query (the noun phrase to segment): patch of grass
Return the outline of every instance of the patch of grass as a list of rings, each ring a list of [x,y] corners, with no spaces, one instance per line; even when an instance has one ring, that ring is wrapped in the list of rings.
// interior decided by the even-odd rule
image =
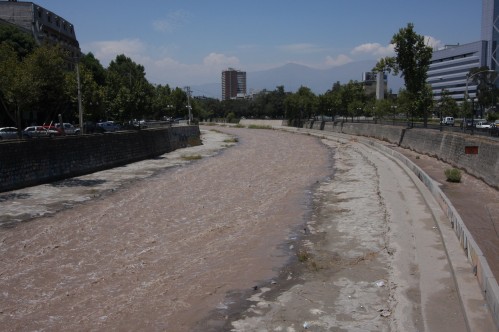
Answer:
[[[226,139],[222,142],[229,143],[236,143],[238,142],[238,138],[229,138],[227,139]]]
[[[239,124],[237,124],[233,127],[238,128],[247,128],[243,125],[238,123]]]
[[[258,125],[252,124],[247,127],[250,129],[272,129],[272,127],[268,125]]]
[[[181,158],[185,160],[197,160],[202,159],[202,156],[197,154],[198,155],[182,155]]]
[[[310,258],[310,254],[305,250],[300,250],[297,255],[298,257],[299,262],[305,262],[309,260]]]
[[[449,168],[444,171],[446,177],[448,182],[453,182],[458,183],[461,181],[461,177],[462,175],[460,170],[455,168]]]

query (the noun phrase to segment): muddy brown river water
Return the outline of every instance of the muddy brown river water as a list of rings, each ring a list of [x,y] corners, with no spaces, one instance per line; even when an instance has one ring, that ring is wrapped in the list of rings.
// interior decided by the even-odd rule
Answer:
[[[195,323],[218,306],[226,306],[225,297],[226,292],[250,289],[261,281],[273,278],[290,257],[282,245],[297,237],[303,224],[312,186],[330,173],[330,151],[315,138],[276,131],[262,130],[236,130],[239,141],[237,148],[229,148],[216,157],[205,158],[181,167],[170,168],[155,175],[132,183],[102,197],[46,217],[41,217],[0,231],[0,288],[1,304],[0,323],[3,330],[129,330],[190,331]]]

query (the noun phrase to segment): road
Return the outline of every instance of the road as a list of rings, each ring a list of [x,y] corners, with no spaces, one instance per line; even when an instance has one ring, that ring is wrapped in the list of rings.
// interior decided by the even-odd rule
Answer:
[[[331,329],[384,331],[450,331],[485,330],[491,325],[475,280],[461,280],[455,272],[456,267],[466,268],[466,260],[454,257],[455,246],[431,197],[405,169],[377,151],[369,149],[355,140],[320,140],[312,136],[279,131],[221,127],[203,131],[204,145],[174,152],[156,159],[59,183],[0,194],[2,214],[0,236],[0,322],[3,330],[86,330],[217,331],[307,330],[320,331]],[[471,314],[460,293],[463,288],[469,291],[475,312]],[[231,146],[216,155],[213,149],[214,144]],[[239,142],[234,145],[221,132],[237,137]],[[186,155],[203,157],[186,163]]]

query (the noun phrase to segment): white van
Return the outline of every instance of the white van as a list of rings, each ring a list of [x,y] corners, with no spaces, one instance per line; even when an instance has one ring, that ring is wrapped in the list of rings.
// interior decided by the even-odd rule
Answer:
[[[442,117],[441,124],[446,125],[448,125],[453,126],[454,124],[454,118],[452,117],[444,117],[443,119]]]

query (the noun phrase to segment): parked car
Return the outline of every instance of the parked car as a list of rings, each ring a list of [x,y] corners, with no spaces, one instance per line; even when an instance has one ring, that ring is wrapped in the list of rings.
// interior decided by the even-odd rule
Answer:
[[[491,128],[491,124],[485,121],[478,121],[475,126],[476,128],[481,129],[489,129]]]
[[[0,129],[0,140],[5,139],[13,139],[18,138],[18,135],[17,128],[13,127],[3,127],[1,128]]]
[[[493,124],[492,123],[492,127],[497,128],[495,129],[499,129],[499,120],[495,120]]]
[[[120,126],[116,124],[112,121],[108,121],[104,122],[100,122],[96,125],[103,129],[107,132],[114,132],[120,129]]]
[[[448,125],[453,126],[454,124],[454,118],[452,117],[444,117],[443,119],[442,117],[441,124],[446,125]]]
[[[63,123],[62,128],[60,123],[56,123],[55,126],[60,132],[65,134],[68,135],[76,135],[80,133],[80,129],[76,127],[69,123]],[[62,129],[63,127],[63,132],[62,131],[61,127]]]
[[[52,137],[60,135],[59,131],[50,128],[46,128],[42,126],[29,126],[24,129],[22,135],[25,138],[47,137]]]

